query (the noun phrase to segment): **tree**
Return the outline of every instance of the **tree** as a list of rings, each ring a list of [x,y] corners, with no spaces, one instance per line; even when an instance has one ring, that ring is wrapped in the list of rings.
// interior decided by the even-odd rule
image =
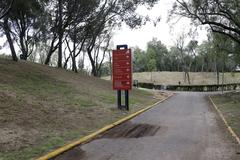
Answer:
[[[136,72],[142,72],[147,71],[147,64],[146,53],[139,48],[137,47],[136,46],[133,50],[133,71]]]
[[[188,55],[188,70],[191,71],[192,67],[192,63],[193,63],[195,62],[196,64],[196,54],[198,45],[198,41],[194,40],[191,40],[188,44],[186,48],[186,50],[188,54],[187,57]],[[194,71],[197,69],[193,70]]]
[[[51,62],[51,57],[56,50],[58,53],[58,67],[62,68],[62,59],[63,53],[62,44],[67,41],[68,42],[73,41],[75,46],[82,46],[78,43],[82,43],[85,36],[84,28],[91,17],[99,5],[101,1],[93,0],[87,0],[89,1],[81,0],[56,0],[51,2],[50,0],[46,8],[48,15],[46,21],[46,25],[48,29],[45,33],[46,40],[50,45],[49,50],[46,57],[45,64],[47,65]],[[65,62],[64,67],[70,58],[71,57],[74,61],[75,57],[71,56],[69,52],[69,58],[67,58],[67,62]],[[78,53],[77,48],[71,48],[71,52],[75,52]],[[74,33],[76,36],[74,37]],[[74,40],[77,39],[78,41]]]
[[[13,2],[11,6],[11,10],[9,10],[12,0],[2,0],[0,3],[0,14],[4,12],[4,18],[0,22],[1,31],[6,37],[11,50],[13,60],[17,61],[18,58],[14,47],[16,43],[21,51],[20,58],[26,60],[27,60],[30,55],[33,54],[30,59],[35,61],[38,57],[42,64],[44,57],[46,65],[56,64],[55,60],[57,56],[57,66],[61,68],[63,66],[66,70],[70,66],[73,71],[78,72],[78,67],[77,62],[79,59],[81,53],[86,53],[90,61],[93,75],[98,77],[98,74],[109,49],[108,47],[111,40],[112,30],[121,26],[122,22],[133,28],[138,27],[146,23],[150,19],[146,16],[142,16],[136,12],[137,8],[140,6],[144,6],[151,8],[159,0],[124,0],[126,1],[120,0],[70,0],[18,0]],[[7,15],[3,10],[9,11]],[[54,55],[54,61],[52,64],[51,62]],[[38,51],[42,49],[45,51]],[[47,50],[46,54],[43,53]]]
[[[189,74],[190,70],[190,66],[188,65],[189,63],[187,62],[191,60],[188,59],[190,58],[188,54],[187,56],[185,53],[186,49],[185,48],[186,39],[187,35],[184,33],[182,33],[177,39],[175,43],[176,48],[178,49],[178,53],[179,53],[181,57],[181,61],[183,65],[183,68],[182,66],[184,73],[184,81],[186,82],[187,79],[189,85],[191,83],[190,80],[190,76]]]
[[[105,0],[103,4],[102,2],[98,10],[88,24],[86,29],[87,33],[86,35],[88,36],[86,43],[87,43],[87,53],[91,63],[92,71],[92,75],[97,76],[97,71],[96,64],[94,58],[94,47],[96,43],[98,38],[112,30],[114,28],[121,25],[124,21],[129,27],[134,28],[140,26],[146,22],[147,18],[140,15],[136,12],[137,7],[141,5],[145,5],[149,7],[151,7],[159,0],[145,0],[147,1],[137,0],[134,1],[130,0],[121,1],[115,0]]]
[[[1,5],[4,6],[2,7],[4,8],[0,7],[0,19],[4,18],[8,13],[10,10],[12,6],[14,0],[12,0],[9,4],[8,0],[3,0]]]
[[[4,18],[3,23],[1,20],[0,22],[0,26],[3,30],[3,32],[6,36],[7,40],[9,44],[10,49],[11,49],[12,58],[15,62],[16,61],[18,60],[14,47],[12,38],[10,33],[11,31],[8,21],[9,18],[7,16],[12,6],[13,2],[13,0],[11,2],[8,0],[2,0],[0,3],[0,20]]]
[[[41,19],[39,18],[44,11],[43,12],[43,8],[42,4],[46,1],[44,0],[39,1],[35,0],[20,0],[12,2],[12,5],[11,9],[8,13],[4,18],[4,22],[2,23],[3,29],[10,47],[12,54],[12,56],[15,61],[17,60],[16,53],[14,47],[14,43],[16,43],[19,47],[22,53],[20,56],[20,58],[25,60],[30,56],[34,49],[34,47],[38,40],[39,33],[41,26]]]
[[[227,68],[226,65],[227,59],[229,59],[228,56],[232,51],[232,42],[229,38],[224,35],[216,33],[212,35],[212,43],[213,45],[212,50],[215,51],[215,55],[216,61],[215,60],[216,66],[217,80],[217,84],[219,84],[219,80],[220,76],[219,72],[222,71],[222,76],[224,76],[225,69]],[[223,81],[223,78],[222,79]]]
[[[176,46],[172,46],[169,51],[168,54],[168,58],[169,64],[170,62],[168,69],[166,70],[172,71],[176,71],[180,72],[182,70],[181,67],[182,63],[181,65],[181,53],[180,55],[179,50]]]
[[[164,60],[166,60],[165,58],[167,57],[168,51],[166,47],[162,42],[157,40],[157,38],[153,38],[152,41],[148,42],[147,47],[147,55],[149,51],[150,52],[154,52],[151,54],[153,54],[152,56],[154,57],[151,57],[156,59],[156,68],[159,72],[160,71],[166,70],[166,65],[167,61]]]
[[[201,64],[200,69],[201,72],[207,71],[206,72],[212,71],[211,63],[214,62],[213,56],[211,51],[212,45],[210,41],[204,41],[200,46],[199,44],[198,51],[198,55],[200,61],[202,61],[198,63]]]
[[[102,76],[107,76],[111,75],[110,65],[112,65],[108,62],[104,62],[106,63],[103,63],[101,69],[100,67],[99,75]]]
[[[1,21],[0,25],[3,29],[3,32],[6,36],[11,52],[12,58],[14,61],[18,61],[18,56],[17,58],[16,52],[14,47],[14,43],[12,38],[11,35],[11,31],[8,20],[9,19],[8,17],[4,17],[4,22],[2,23]]]
[[[213,32],[218,33],[225,35],[229,37],[235,41],[240,44],[240,18],[239,20],[240,12],[240,5],[239,0],[192,0],[188,1],[182,0],[176,0],[177,2],[173,4],[173,8],[171,11],[171,16],[177,15],[178,16],[190,18],[196,25],[208,25]]]

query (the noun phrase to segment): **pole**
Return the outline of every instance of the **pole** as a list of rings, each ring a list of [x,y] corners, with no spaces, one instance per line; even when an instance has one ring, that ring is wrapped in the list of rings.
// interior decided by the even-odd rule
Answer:
[[[118,109],[121,109],[121,90],[117,90],[117,103]]]
[[[126,110],[130,111],[129,110],[129,91],[127,90],[125,90],[125,104]]]

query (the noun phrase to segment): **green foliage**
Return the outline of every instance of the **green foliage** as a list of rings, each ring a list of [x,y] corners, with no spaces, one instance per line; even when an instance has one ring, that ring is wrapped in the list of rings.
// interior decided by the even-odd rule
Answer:
[[[137,46],[134,50],[133,66],[134,73],[135,72],[142,72],[147,71],[147,64],[146,53],[139,48]]]
[[[149,42],[148,43],[146,52],[143,51],[137,47],[134,50],[134,71],[140,72],[147,71],[156,71],[156,70],[160,71],[164,70],[167,62],[166,60],[168,55],[168,51],[165,45],[163,44],[155,38],[153,38],[153,40]]]
[[[219,72],[225,71],[229,72],[235,70],[236,66],[240,64],[240,57],[239,55],[240,45],[227,37],[220,34],[209,34],[209,40],[202,43],[199,46],[197,40],[191,40],[185,47],[184,45],[181,51],[178,46],[173,46],[168,50],[164,44],[163,44],[154,37],[152,41],[148,42],[147,49],[146,51],[143,51],[137,47],[134,49],[134,53],[133,66],[135,72],[156,71],[184,71],[184,67],[186,67],[188,71],[197,72]]]
[[[147,64],[147,67],[148,71],[155,71],[156,69],[156,64],[157,64],[155,59],[150,59]]]
[[[111,64],[109,62],[105,62],[104,64],[103,62],[101,69],[100,67],[100,71],[99,71],[101,76],[107,76],[111,75]]]
[[[147,49],[147,53],[151,58],[149,59],[155,59],[156,61],[156,68],[158,71],[162,71],[165,70],[165,62],[166,62],[165,60],[168,55],[168,51],[166,47],[162,42],[157,40],[157,38],[153,38],[152,41],[148,42]]]

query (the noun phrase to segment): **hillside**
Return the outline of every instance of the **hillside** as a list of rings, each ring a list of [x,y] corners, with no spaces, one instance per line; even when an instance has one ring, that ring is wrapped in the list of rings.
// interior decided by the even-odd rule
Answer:
[[[33,158],[48,152],[53,149],[75,139],[85,135],[121,117],[126,116],[127,112],[116,110],[115,91],[112,90],[110,82],[81,74],[77,74],[67,71],[38,64],[34,64],[29,62],[14,62],[10,60],[0,59],[0,149],[0,160],[14,160],[12,159],[24,160]],[[130,113],[158,101],[155,94],[155,99],[152,93],[146,91],[133,89],[130,93]],[[164,95],[157,96],[160,100]]]

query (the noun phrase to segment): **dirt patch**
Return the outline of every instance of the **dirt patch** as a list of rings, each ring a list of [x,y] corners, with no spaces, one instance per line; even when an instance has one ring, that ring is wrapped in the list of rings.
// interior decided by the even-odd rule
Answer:
[[[86,158],[86,152],[79,147],[76,147],[72,149],[67,152],[67,154],[62,154],[54,158],[54,160],[67,160],[65,159],[70,160],[80,160],[84,158],[85,156]]]
[[[155,126],[148,124],[134,124],[130,122],[128,122],[123,124],[122,124],[107,132],[101,137],[106,138],[138,138],[143,137],[154,136],[156,132],[160,129],[160,126]]]

